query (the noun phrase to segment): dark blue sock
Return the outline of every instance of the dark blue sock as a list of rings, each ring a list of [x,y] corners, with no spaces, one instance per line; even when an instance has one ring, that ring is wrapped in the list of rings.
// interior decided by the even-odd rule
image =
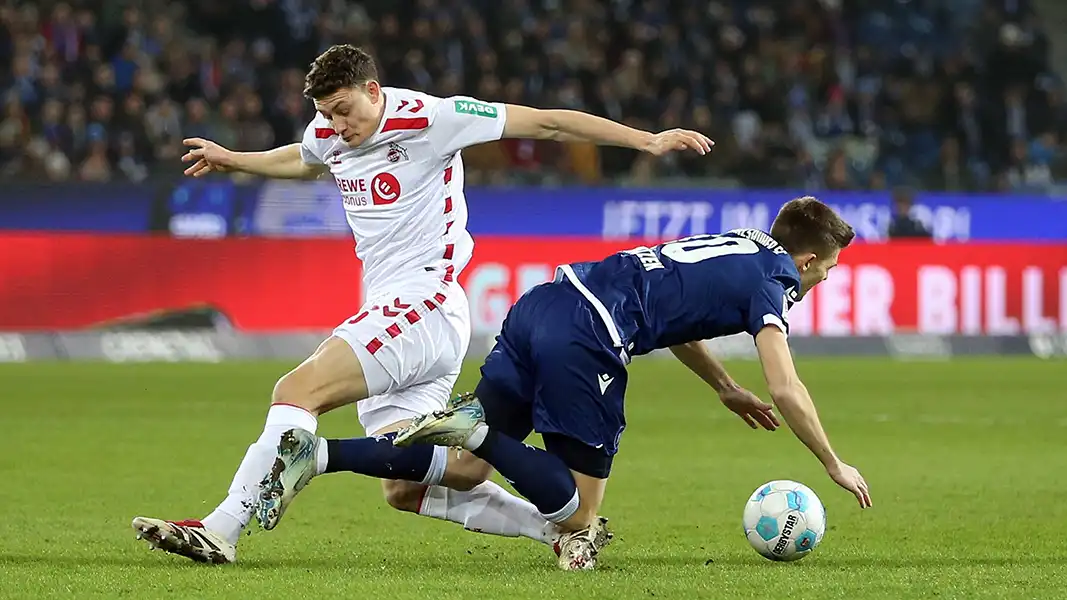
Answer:
[[[566,508],[572,515],[577,506],[569,506],[575,496],[577,488],[570,470],[560,458],[541,449],[530,446],[507,436],[490,430],[479,447],[472,453],[490,464],[504,477],[547,518],[558,521],[565,520],[571,514],[561,514]]]
[[[393,444],[396,433],[389,433],[382,436],[339,440],[327,439],[328,459],[325,473],[348,471],[379,478],[421,482],[429,471],[436,447],[429,445],[415,445],[404,448],[397,448]]]

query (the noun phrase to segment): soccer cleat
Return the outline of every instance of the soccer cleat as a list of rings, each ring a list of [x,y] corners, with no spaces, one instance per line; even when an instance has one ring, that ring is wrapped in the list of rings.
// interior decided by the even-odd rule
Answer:
[[[484,424],[484,411],[478,399],[470,392],[451,400],[445,409],[417,417],[406,427],[398,432],[393,442],[395,446],[404,447],[417,443],[444,446],[462,447],[479,425]]]
[[[610,543],[614,534],[609,531],[606,526],[608,519],[604,517],[598,517],[592,524],[584,529],[563,534],[556,542],[554,549],[558,557],[558,565],[560,569],[568,571],[579,570],[591,570],[595,568],[599,551]]]
[[[303,429],[291,429],[282,434],[278,447],[278,455],[269,473],[265,476],[260,485],[261,491],[254,508],[254,515],[264,530],[271,530],[276,527],[289,504],[316,474],[317,447],[320,441],[317,436]]]
[[[161,549],[167,552],[185,557],[197,562],[217,564],[226,564],[236,562],[236,546],[228,542],[217,534],[205,528],[201,522],[196,520],[188,520],[175,522],[143,517],[135,517],[132,522],[132,528],[138,532],[137,539],[146,539],[153,549]]]

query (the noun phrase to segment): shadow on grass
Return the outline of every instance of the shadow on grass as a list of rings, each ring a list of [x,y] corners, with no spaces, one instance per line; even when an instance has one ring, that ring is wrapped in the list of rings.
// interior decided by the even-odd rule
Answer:
[[[896,569],[954,567],[958,568],[981,567],[1067,566],[1067,555],[1057,556],[1002,557],[903,556],[895,557],[878,556],[828,557],[811,558],[794,563],[766,561],[758,558],[740,557],[726,557],[721,560],[701,561],[703,565],[709,568],[717,566],[747,566],[765,565],[781,568],[800,568],[812,570],[871,569]],[[666,565],[677,565],[678,561],[673,557],[651,557],[646,560],[642,560],[640,564],[661,561]]]
[[[115,567],[160,570],[206,569],[214,572],[300,569],[321,571],[378,568],[390,571],[410,571],[431,575],[437,572],[458,576],[491,572],[532,574],[555,572],[555,562],[552,558],[539,555],[505,556],[498,552],[474,552],[458,557],[450,553],[440,554],[413,553],[385,558],[378,554],[358,555],[341,553],[333,555],[279,557],[275,556],[251,557],[232,565],[205,565],[160,554],[155,556],[133,555],[76,556],[66,555],[0,553],[0,566],[46,566],[70,569],[81,567]],[[886,557],[827,557],[813,558],[794,563],[777,563],[753,557],[730,556],[719,559],[698,557],[691,555],[619,556],[603,556],[599,570],[606,574],[660,567],[676,569],[759,568],[782,568],[827,571],[855,569],[967,568],[1014,567],[1067,567],[1067,556],[995,557],[956,557],[916,556]]]
[[[551,571],[555,564],[554,557],[535,555],[516,557],[493,552],[475,552],[458,557],[451,553],[433,554],[412,553],[400,556],[383,557],[379,554],[364,555],[343,553],[331,555],[324,554],[312,556],[267,556],[242,558],[240,562],[230,565],[212,565],[157,553],[153,555],[137,554],[90,555],[11,553],[0,553],[0,571],[5,567],[52,567],[66,569],[82,567],[120,567],[126,569],[147,569],[170,570],[199,569],[218,573],[248,571],[293,569],[312,570],[382,569],[388,571],[435,572],[451,572],[457,575],[492,572],[522,572]]]

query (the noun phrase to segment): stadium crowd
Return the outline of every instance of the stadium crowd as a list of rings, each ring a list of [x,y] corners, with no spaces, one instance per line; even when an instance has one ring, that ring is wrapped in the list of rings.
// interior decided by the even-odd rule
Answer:
[[[624,150],[569,147],[563,152],[529,141],[508,141],[475,149],[467,155],[474,179],[491,180],[641,182],[656,178],[730,177],[748,186],[802,186],[811,189],[862,189],[904,184],[936,189],[1037,191],[1047,187],[1058,170],[1067,116],[1062,82],[1048,70],[1048,40],[1027,1],[941,0],[610,0],[280,0],[0,1],[3,113],[0,123],[0,174],[9,178],[140,181],[153,176],[177,176],[182,137],[203,136],[235,149],[254,150],[298,140],[313,107],[301,95],[305,65],[327,45],[343,42],[365,45],[378,57],[384,84],[537,106],[583,109],[653,131],[682,125],[704,131],[719,143],[713,160],[678,157],[656,160]]]

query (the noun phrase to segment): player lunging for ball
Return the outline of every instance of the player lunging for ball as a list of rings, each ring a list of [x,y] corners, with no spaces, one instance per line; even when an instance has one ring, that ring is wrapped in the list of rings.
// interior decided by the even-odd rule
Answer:
[[[358,401],[359,420],[370,437],[347,442],[342,457],[331,456],[325,444],[313,456],[318,470],[348,470],[382,478],[387,502],[398,509],[456,522],[487,533],[528,537],[551,545],[557,533],[535,507],[483,478],[487,467],[467,452],[462,458],[431,446],[401,463],[391,460],[393,434],[417,415],[445,407],[470,340],[469,303],[455,280],[472,256],[473,241],[467,230],[461,149],[504,137],[588,142],[628,147],[658,155],[677,150],[710,151],[711,141],[699,133],[675,129],[654,135],[576,111],[547,110],[485,102],[466,97],[439,98],[416,91],[381,87],[372,58],[357,47],[333,46],[315,60],[306,78],[305,95],[314,101],[317,113],[299,142],[264,152],[234,152],[204,139],[189,139],[187,176],[234,170],[272,178],[311,179],[330,173],[336,181],[363,266],[363,285],[367,299],[361,310],[334,330],[312,356],[276,382],[262,435],[248,449],[221,505],[201,521],[172,521],[137,516],[132,526],[154,546],[200,561],[223,563],[235,561],[238,537],[255,512],[266,529],[276,527],[293,489],[307,482],[281,481],[285,465],[301,455],[291,431],[314,434],[319,414]]]
[[[797,375],[787,343],[789,307],[822,280],[837,263],[840,251],[851,243],[855,232],[831,208],[811,197],[787,202],[776,217],[769,234],[758,230],[739,230],[720,235],[695,236],[650,248],[637,248],[599,261],[560,266],[554,281],[530,289],[509,311],[496,344],[481,370],[482,378],[474,392],[446,409],[417,418],[394,439],[397,446],[421,443],[463,447],[493,466],[539,509],[540,513],[567,533],[561,539],[560,567],[567,569],[593,568],[600,548],[610,539],[597,516],[625,422],[623,403],[629,357],[668,347],[684,364],[718,391],[723,402],[752,426],[776,427],[772,407],[739,387],[699,341],[742,332],[753,334],[772,400],[793,432],[817,457],[835,482],[854,494],[863,508],[871,505],[867,484],[859,472],[839,459],[829,443],[808,392]],[[521,443],[533,430],[542,434],[545,450]]]

